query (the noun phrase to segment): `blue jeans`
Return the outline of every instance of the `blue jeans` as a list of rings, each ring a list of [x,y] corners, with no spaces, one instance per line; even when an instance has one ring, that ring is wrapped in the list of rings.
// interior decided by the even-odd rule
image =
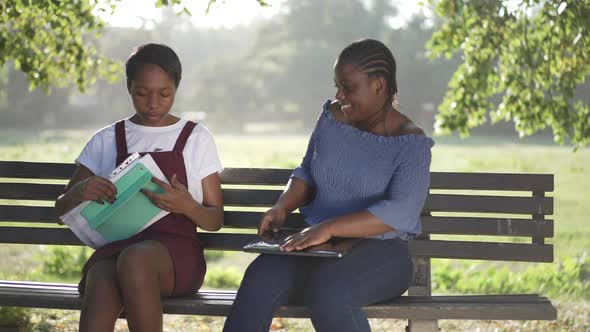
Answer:
[[[281,305],[289,303],[302,303],[310,309],[312,324],[317,331],[370,331],[370,327],[362,306],[379,302],[400,296],[407,290],[411,279],[412,265],[406,241],[398,239],[384,240],[365,239],[358,243],[350,252],[340,259],[263,254],[257,257],[247,269],[233,305],[224,327],[225,332],[239,331],[244,332],[268,331],[275,312]]]

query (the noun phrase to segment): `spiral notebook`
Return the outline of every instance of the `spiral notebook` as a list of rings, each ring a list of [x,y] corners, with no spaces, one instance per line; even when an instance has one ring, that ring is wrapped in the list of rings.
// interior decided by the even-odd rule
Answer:
[[[142,189],[158,193],[164,190],[151,180],[153,176],[168,183],[164,175],[149,154],[142,157],[137,154],[133,154],[128,158],[112,172],[109,178],[115,185],[117,189],[116,199],[113,203],[105,202],[101,204],[91,201],[84,202],[59,218],[88,246],[96,248],[108,243],[129,238],[146,228],[169,213],[155,206],[146,195],[141,192]]]

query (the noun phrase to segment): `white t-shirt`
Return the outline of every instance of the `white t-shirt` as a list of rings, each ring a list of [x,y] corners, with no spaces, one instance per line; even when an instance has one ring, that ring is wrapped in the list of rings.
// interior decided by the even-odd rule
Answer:
[[[187,175],[189,191],[197,202],[202,203],[203,197],[201,180],[209,175],[223,170],[218,154],[215,142],[210,131],[202,125],[198,124],[193,130],[186,143],[183,153]],[[186,119],[181,119],[173,125],[161,127],[153,127],[138,125],[126,119],[124,120],[128,153],[141,152],[170,151],[174,148],[177,139],[187,121]],[[115,123],[97,131],[87,143],[83,150],[76,160],[76,164],[81,164],[91,170],[94,174],[107,178],[116,166],[116,158],[117,154],[115,132]]]

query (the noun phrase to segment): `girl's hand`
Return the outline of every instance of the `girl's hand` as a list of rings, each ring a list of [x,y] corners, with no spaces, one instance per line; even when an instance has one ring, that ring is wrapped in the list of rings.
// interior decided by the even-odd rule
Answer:
[[[263,214],[259,225],[259,229],[258,234],[261,238],[266,239],[272,238],[272,233],[277,233],[286,220],[287,214],[285,210],[277,207],[273,207]]]
[[[176,175],[173,175],[170,182],[170,185],[154,177],[153,176],[152,181],[160,186],[164,189],[164,193],[155,193],[142,189],[142,192],[157,206],[163,210],[173,213],[180,214],[186,214],[191,207],[197,204],[188,190],[187,187],[178,181]]]
[[[308,247],[316,245],[321,244],[329,240],[332,236],[330,232],[326,223],[322,223],[317,225],[312,226],[305,229],[288,237],[283,245],[280,246],[281,250],[285,251],[302,250]]]
[[[86,201],[91,200],[103,205],[105,201],[112,203],[115,201],[117,192],[115,185],[107,179],[96,175],[93,175],[75,184],[70,191],[70,195],[74,201]]]

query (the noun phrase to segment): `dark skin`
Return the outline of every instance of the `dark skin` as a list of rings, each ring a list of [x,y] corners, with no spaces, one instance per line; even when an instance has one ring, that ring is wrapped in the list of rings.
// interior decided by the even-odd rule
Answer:
[[[80,331],[113,331],[115,323],[124,307],[130,331],[161,331],[163,327],[161,297],[172,295],[175,277],[172,259],[166,247],[156,241],[144,241],[127,247],[115,259],[103,260],[95,263],[88,272],[80,320]],[[223,202],[219,176],[216,172],[202,179],[203,199],[202,205],[195,201],[186,187],[177,180],[176,175],[172,176],[169,184],[154,178],[153,181],[164,189],[163,193],[157,194],[144,191],[154,204],[167,211],[185,215],[198,227],[210,231],[217,231],[223,224]],[[179,119],[169,113],[173,105],[176,89],[174,80],[157,65],[146,64],[128,84],[128,88],[136,113],[130,120],[139,125],[157,127],[166,126],[176,123]],[[64,193],[57,200],[55,206],[59,216],[85,201],[90,200],[100,203],[114,201],[117,193],[114,184],[107,179],[96,175],[85,166],[80,165],[70,180]]]
[[[425,134],[410,119],[395,109],[389,101],[387,82],[383,77],[372,77],[360,71],[356,65],[351,63],[341,63],[337,61],[334,68],[334,79],[337,90],[336,99],[329,108],[331,112],[337,120],[373,134],[381,136],[396,136],[410,134]],[[396,230],[368,211],[364,210],[324,221],[320,224],[309,227],[287,238],[281,249],[285,251],[302,250],[308,247],[323,243],[334,237],[345,237],[358,238],[375,236]],[[288,182],[287,187],[275,205],[262,216],[259,227],[259,235],[264,238],[271,236],[273,232],[277,232],[284,223],[288,214],[305,204],[313,197],[313,188],[299,178],[293,178]]]

